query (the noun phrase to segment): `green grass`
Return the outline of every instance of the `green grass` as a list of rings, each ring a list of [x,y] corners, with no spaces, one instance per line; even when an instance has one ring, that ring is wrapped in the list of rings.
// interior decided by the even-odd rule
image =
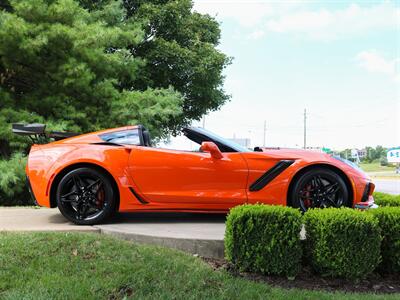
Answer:
[[[395,171],[395,166],[393,165],[385,166],[381,166],[379,162],[374,162],[370,163],[361,163],[360,166],[362,169],[372,177],[378,179],[388,179],[393,180],[399,179],[400,181],[400,174],[396,174]]]
[[[0,299],[123,299],[127,298],[142,299],[285,299],[398,299],[399,295],[385,295],[332,293],[291,289],[287,290],[234,277],[223,271],[214,271],[200,259],[177,251],[159,247],[139,245],[95,234],[67,233],[0,233]]]
[[[372,163],[360,163],[359,167],[360,166],[365,172],[380,172],[393,171],[393,175],[396,167],[392,165],[386,166],[381,166],[379,162],[374,162]]]

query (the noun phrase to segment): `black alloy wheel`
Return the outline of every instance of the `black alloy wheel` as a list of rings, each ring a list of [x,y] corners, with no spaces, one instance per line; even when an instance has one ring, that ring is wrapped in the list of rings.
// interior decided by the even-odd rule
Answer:
[[[319,208],[349,206],[351,205],[349,197],[349,192],[346,184],[341,176],[332,170],[325,168],[314,168],[302,175],[295,183],[291,193],[291,202],[293,207],[299,208],[304,212],[311,208]]]
[[[88,168],[78,168],[71,171],[64,176],[59,183],[56,194],[57,204],[60,211],[67,219],[76,224],[81,225],[91,225],[100,223],[111,217],[115,211],[116,202],[114,190],[109,178],[101,172],[93,168]]]

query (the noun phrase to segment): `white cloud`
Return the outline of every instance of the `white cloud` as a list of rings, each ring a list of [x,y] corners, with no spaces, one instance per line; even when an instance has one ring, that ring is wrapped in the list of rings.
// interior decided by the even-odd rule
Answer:
[[[257,25],[267,17],[280,15],[295,8],[300,6],[307,1],[303,0],[295,1],[284,1],[280,2],[270,1],[238,0],[194,0],[194,10],[201,13],[206,13],[212,16],[217,16],[218,20],[231,19],[236,21],[241,25],[245,27],[251,27]]]
[[[358,62],[359,66],[372,73],[380,73],[388,75],[396,81],[400,83],[400,75],[398,71],[399,64],[400,60],[398,58],[390,60],[383,57],[380,53],[375,50],[370,50],[366,51],[362,51],[356,55],[356,61]]]
[[[383,30],[388,29],[394,30],[398,24],[400,16],[400,9],[396,8],[392,2],[384,2],[378,5],[367,7],[360,7],[359,5],[353,4],[346,8],[341,10],[328,10],[324,9],[317,11],[304,11],[296,12],[277,18],[272,18],[266,22],[266,30],[274,32],[303,34],[311,38],[328,40],[358,34],[368,33],[372,30]]]
[[[367,34],[375,30],[394,30],[396,26],[400,26],[400,9],[391,1],[385,1],[379,4],[367,6],[361,6],[356,4],[352,4],[345,8],[341,9],[331,10],[325,9],[313,10],[307,6],[307,1],[270,1],[266,2],[258,1],[219,0],[215,1],[203,0],[198,0],[194,2],[194,9],[199,12],[206,13],[216,17],[221,21],[228,19],[234,20],[246,29],[251,29],[250,38],[259,38],[268,34],[269,32],[294,34],[298,36],[321,40],[329,40],[362,34]]]
[[[249,38],[252,39],[259,39],[265,36],[265,31],[261,30],[257,30],[253,31],[253,32],[249,34]]]

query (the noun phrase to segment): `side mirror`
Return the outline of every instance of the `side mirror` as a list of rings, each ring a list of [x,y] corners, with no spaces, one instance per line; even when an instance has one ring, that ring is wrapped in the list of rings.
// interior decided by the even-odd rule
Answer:
[[[201,151],[210,153],[212,158],[216,159],[220,159],[224,157],[223,156],[220,150],[216,144],[212,142],[203,142],[200,149]]]

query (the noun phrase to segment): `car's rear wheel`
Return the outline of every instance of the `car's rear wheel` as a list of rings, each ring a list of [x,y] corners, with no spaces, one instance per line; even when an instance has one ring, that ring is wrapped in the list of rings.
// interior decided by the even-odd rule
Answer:
[[[93,168],[82,167],[73,170],[67,173],[61,180],[58,185],[56,193],[57,204],[60,211],[68,220],[80,225],[91,225],[101,223],[105,221],[112,216],[115,211],[116,200],[115,195],[111,181],[104,173]]]
[[[332,170],[325,168],[316,168],[308,171],[300,176],[295,182],[290,195],[290,201],[293,207],[299,208],[304,212],[311,208],[339,207],[344,206],[350,206],[350,202],[349,191],[345,182],[341,176]]]

